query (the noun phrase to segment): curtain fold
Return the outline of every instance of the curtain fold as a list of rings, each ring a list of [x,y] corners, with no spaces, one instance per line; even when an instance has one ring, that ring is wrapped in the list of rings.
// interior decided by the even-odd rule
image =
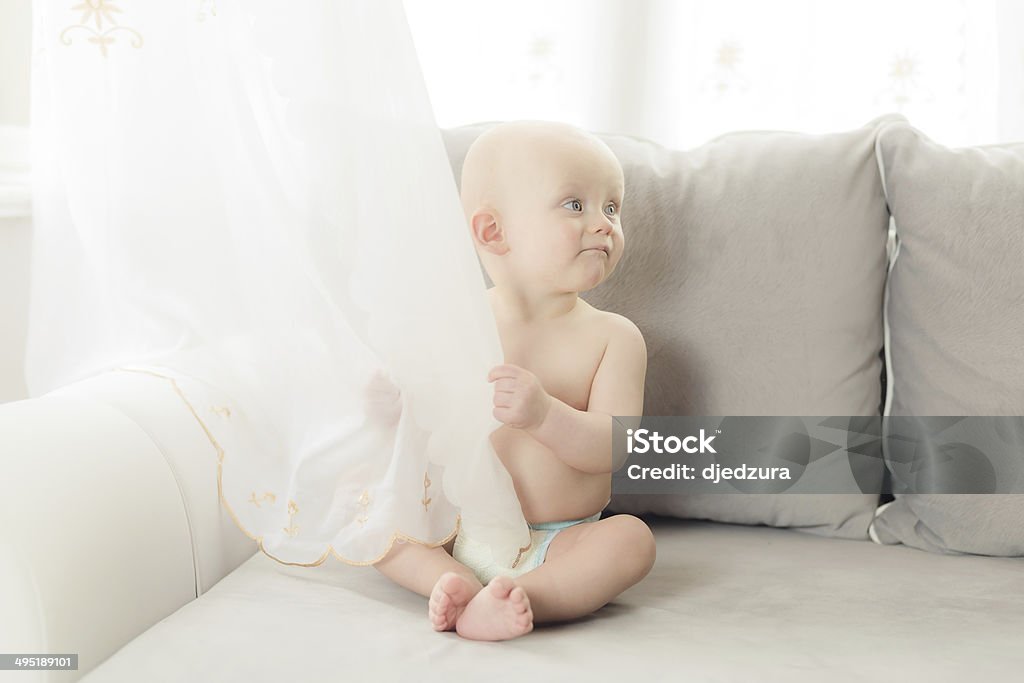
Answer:
[[[488,441],[495,427],[487,371],[503,361],[500,344],[449,166],[399,0],[320,1],[297,4],[261,0],[167,3],[35,1],[32,87],[34,248],[26,377],[33,396],[104,371],[145,371],[163,378],[207,432],[218,466],[222,503],[268,555],[286,563],[319,564],[331,553],[350,563],[378,561],[396,539],[439,545],[461,527],[490,540],[496,561],[509,566],[530,537],[510,480]]]

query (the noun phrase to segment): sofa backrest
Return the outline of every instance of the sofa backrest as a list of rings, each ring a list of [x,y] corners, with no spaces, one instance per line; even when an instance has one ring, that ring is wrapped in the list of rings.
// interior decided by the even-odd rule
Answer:
[[[852,131],[823,135],[763,131],[726,134],[692,150],[670,150],[645,140],[617,135],[601,135],[623,165],[627,187],[621,215],[627,247],[617,270],[609,280],[582,296],[592,305],[627,316],[642,330],[648,347],[645,415],[793,415],[878,416],[882,400],[883,294],[886,278],[889,217],[875,155],[876,133],[883,123],[903,118],[889,114]],[[613,500],[612,509],[677,513],[684,504],[696,516],[754,523],[789,522],[835,534],[864,538],[878,496],[854,494],[846,497],[786,496],[782,501],[714,495],[692,496],[682,499],[631,497]],[[457,180],[468,145],[492,124],[478,124],[443,133]]]

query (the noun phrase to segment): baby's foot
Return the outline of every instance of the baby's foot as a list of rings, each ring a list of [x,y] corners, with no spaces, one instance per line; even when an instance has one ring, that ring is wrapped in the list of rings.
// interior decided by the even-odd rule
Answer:
[[[456,621],[456,630],[459,635],[469,639],[490,641],[505,640],[524,635],[533,629],[533,614],[528,597],[522,587],[518,586],[508,577],[498,576],[474,596]]]
[[[446,631],[455,628],[457,620],[474,595],[473,587],[465,577],[453,572],[446,572],[440,576],[432,591],[428,604],[428,615],[433,628],[438,631]]]

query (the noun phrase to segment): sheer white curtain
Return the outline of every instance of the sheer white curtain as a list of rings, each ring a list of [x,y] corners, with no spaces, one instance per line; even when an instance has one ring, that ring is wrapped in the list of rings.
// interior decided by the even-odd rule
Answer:
[[[519,118],[558,118],[590,129],[643,136],[673,147],[695,146],[721,133],[743,129],[781,129],[816,133],[856,127],[885,112],[900,112],[933,139],[954,146],[1024,139],[1024,2],[1017,0],[870,0],[855,2],[727,0],[519,0],[404,0],[439,124],[447,127],[480,120]]]
[[[488,439],[495,428],[487,372],[503,361],[496,326],[399,0],[312,1],[233,0],[138,3],[35,1],[32,77],[33,251],[27,379],[32,396],[102,372],[141,372],[161,378],[210,438],[210,452],[190,454],[216,462],[221,500],[241,528],[272,558],[298,564],[319,564],[332,554],[354,564],[375,562],[398,540],[442,544],[461,525],[493,543],[496,562],[510,566],[530,536],[512,486]]]

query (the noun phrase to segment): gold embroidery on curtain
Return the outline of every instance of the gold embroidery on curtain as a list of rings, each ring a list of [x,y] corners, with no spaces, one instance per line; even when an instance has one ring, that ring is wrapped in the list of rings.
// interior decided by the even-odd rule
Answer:
[[[218,496],[222,504],[236,525],[251,539],[257,542],[259,550],[272,559],[282,564],[294,566],[310,567],[319,566],[331,555],[348,565],[357,566],[369,566],[377,563],[389,553],[396,542],[411,542],[431,548],[442,547],[456,537],[461,527],[461,514],[456,515],[454,529],[446,536],[438,542],[429,542],[408,535],[400,531],[393,532],[387,542],[385,551],[374,559],[367,561],[355,561],[343,557],[330,545],[321,557],[312,563],[289,562],[275,556],[263,546],[263,536],[255,536],[243,525],[224,496],[222,485],[222,469],[225,452],[178,385],[174,378],[148,370],[120,367],[116,371],[150,375],[167,381],[200,426],[217,454],[217,480]],[[364,491],[368,503],[370,499],[368,492]],[[254,502],[251,497],[248,502]],[[520,554],[526,549],[520,549]]]
[[[364,490],[356,502],[363,508],[361,514],[355,519],[362,527],[368,519],[366,513],[366,509],[371,500],[367,490]]]
[[[293,524],[293,518],[298,512],[298,507],[294,501],[289,500],[287,508],[289,516],[289,526],[283,528],[283,531],[291,537],[295,537],[299,531],[299,527]]]
[[[197,16],[197,21],[205,21],[207,17],[207,10],[210,16],[217,17],[216,4],[216,0],[200,0],[200,4]]]
[[[123,11],[108,0],[86,0],[81,3],[70,8],[70,11],[82,11],[83,15],[78,24],[66,27],[59,36],[62,43],[68,47],[73,43],[69,35],[73,30],[80,29],[92,34],[87,40],[98,46],[104,58],[108,56],[107,48],[117,40],[111,35],[119,31],[125,31],[132,35],[131,46],[139,49],[143,43],[143,36],[133,28],[119,25],[113,17],[113,13],[122,13]],[[97,27],[94,29],[86,24],[93,18]],[[104,20],[110,23],[111,27],[104,30]]]
[[[529,550],[532,546],[532,535],[531,540],[526,546],[519,548],[518,553],[514,561],[511,565],[513,569],[517,567],[520,562],[522,558],[524,553]]]
[[[250,498],[247,502],[254,503],[259,509],[261,502],[265,502],[269,501],[270,504],[273,504],[276,500],[276,496],[271,492],[265,492],[261,498],[256,498],[256,493],[257,492],[253,491]]]
[[[423,504],[425,511],[427,511],[432,500],[428,495],[427,489],[431,486],[431,481],[427,473],[425,471],[424,478],[424,490],[423,497],[420,502]]]

